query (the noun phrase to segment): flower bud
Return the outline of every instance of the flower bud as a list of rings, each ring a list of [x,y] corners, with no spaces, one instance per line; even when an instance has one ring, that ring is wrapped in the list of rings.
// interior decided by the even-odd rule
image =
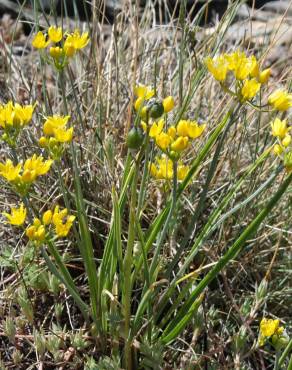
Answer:
[[[42,224],[38,229],[35,234],[35,239],[38,241],[42,242],[45,238],[46,231],[44,226]]]
[[[21,180],[26,183],[33,182],[35,179],[37,175],[36,171],[34,170],[31,171],[27,169],[27,170],[24,171],[21,177]]]
[[[134,127],[129,131],[126,142],[129,149],[139,149],[143,143],[144,137],[143,133],[141,129],[137,127]]]
[[[35,218],[34,217],[33,224],[37,229],[41,224],[41,222],[39,218]]]
[[[163,115],[164,111],[164,108],[162,102],[158,101],[154,101],[153,103],[152,98],[150,102],[149,100],[149,116],[154,119],[158,119],[159,118]]]
[[[42,137],[39,139],[39,143],[40,147],[41,147],[43,148],[47,146],[47,141],[46,137],[42,136],[44,137]]]
[[[259,285],[256,290],[256,297],[257,301],[259,301],[263,300],[266,296],[268,287],[268,283],[266,279],[263,279]]]
[[[51,47],[49,52],[52,58],[57,59],[59,59],[61,57],[63,52],[62,48],[61,48],[57,46],[58,47]]]
[[[138,97],[134,104],[134,107],[137,112],[140,108],[143,102],[143,98],[142,97]]]
[[[27,236],[31,241],[34,237],[34,235],[36,230],[35,226],[31,225],[33,226],[29,226],[26,230],[26,234]]]
[[[271,71],[271,69],[269,68],[267,69],[266,69],[260,73],[258,79],[261,84],[263,84],[267,83],[270,77]]]
[[[282,141],[282,145],[285,147],[288,147],[290,145],[291,141],[291,136],[290,134],[286,134],[286,135]]]
[[[51,210],[47,210],[43,215],[42,220],[44,225],[49,225],[51,223],[52,219],[52,215],[53,215]]]
[[[280,155],[283,151],[283,147],[282,149],[281,145],[277,144],[275,144],[273,148],[273,150],[275,155]]]
[[[163,104],[164,112],[167,113],[171,111],[174,107],[175,103],[173,97],[171,96],[169,96],[163,100]]]
[[[285,154],[284,159],[284,166],[285,166],[287,171],[290,172],[292,169],[292,149],[291,151]]]

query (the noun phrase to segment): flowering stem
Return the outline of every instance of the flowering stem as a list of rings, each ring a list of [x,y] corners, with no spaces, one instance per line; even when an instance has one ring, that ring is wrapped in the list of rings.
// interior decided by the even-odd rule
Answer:
[[[170,209],[168,215],[161,233],[157,242],[154,255],[152,259],[152,262],[150,266],[150,278],[154,275],[157,265],[159,255],[162,243],[163,243],[165,236],[168,230],[169,224],[172,219],[173,214],[174,212],[177,199],[177,163],[175,160],[173,163],[173,180],[172,199]],[[152,281],[154,280],[153,278]]]
[[[133,258],[133,250],[135,239],[135,223],[136,215],[137,189],[139,166],[141,160],[142,154],[142,150],[141,150],[136,161],[134,175],[131,187],[130,212],[129,219],[128,238],[126,250],[124,260],[124,278],[123,301],[124,310],[125,330],[125,336],[126,340],[125,349],[125,368],[128,370],[132,370],[132,355],[131,346],[132,340],[130,336],[131,303],[132,286],[131,279],[131,273]]]
[[[143,201],[145,197],[145,189],[146,181],[148,177],[148,166],[150,147],[150,141],[149,132],[147,132],[147,134],[145,142],[145,153],[144,166],[142,179],[140,189],[138,201],[137,212],[138,217],[140,218],[140,213],[142,206]]]

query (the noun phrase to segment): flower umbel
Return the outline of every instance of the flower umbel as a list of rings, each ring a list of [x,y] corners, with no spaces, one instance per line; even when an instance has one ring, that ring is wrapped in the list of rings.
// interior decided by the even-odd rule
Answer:
[[[283,343],[283,339],[286,339],[284,333],[284,327],[279,326],[281,322],[277,319],[275,320],[271,319],[263,318],[260,323],[259,345],[262,346],[266,343],[267,340],[272,339],[272,343],[276,349],[282,341]]]

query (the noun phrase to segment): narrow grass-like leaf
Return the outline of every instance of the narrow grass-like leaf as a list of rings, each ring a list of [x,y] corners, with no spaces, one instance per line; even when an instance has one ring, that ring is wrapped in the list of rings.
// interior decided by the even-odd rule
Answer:
[[[165,330],[162,335],[161,340],[164,344],[168,344],[173,340],[177,338],[182,331],[187,325],[193,317],[194,315],[197,311],[203,300],[204,296],[202,293],[199,298],[198,298],[194,301],[186,314],[175,316],[173,320]]]
[[[254,235],[254,234],[258,229],[261,223],[272,210],[276,205],[290,184],[292,180],[292,172],[286,178],[277,191],[265,207],[254,219],[245,229],[234,243],[228,250],[219,260],[216,265],[212,268],[196,287],[188,299],[183,305],[179,311],[178,315],[182,316],[188,312],[193,303],[207,286],[209,285],[212,280],[214,280],[219,273],[232,259],[236,257],[243,247],[245,242]]]
[[[54,259],[54,263],[52,262],[44,248],[41,248],[41,251],[44,258],[50,271],[63,283],[68,290],[71,295],[78,306],[83,315],[87,321],[89,317],[89,308],[87,304],[82,300],[78,292],[78,290],[71,276],[60,255],[53,242],[50,241],[46,244],[48,245],[48,249],[50,253]],[[59,270],[57,269],[56,265],[58,266]]]

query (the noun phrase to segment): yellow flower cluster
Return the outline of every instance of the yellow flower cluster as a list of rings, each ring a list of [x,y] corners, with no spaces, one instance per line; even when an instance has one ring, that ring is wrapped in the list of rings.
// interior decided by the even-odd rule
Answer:
[[[53,213],[50,209],[43,213],[41,219],[34,217],[33,224],[27,227],[26,232],[27,237],[32,241],[39,243],[44,241],[48,232],[49,232],[52,226],[54,228],[54,232],[58,238],[67,236],[72,226],[76,216],[68,215],[68,211],[66,208],[62,210],[59,209],[59,206],[56,206]]]
[[[206,58],[205,63],[209,71],[217,81],[219,81],[226,90],[228,92],[238,97],[242,101],[251,101],[259,91],[262,85],[267,83],[270,77],[271,72],[270,68],[261,71],[257,60],[254,55],[247,57],[244,52],[237,51],[229,54],[222,54],[214,58],[208,57]],[[271,94],[268,99],[268,104],[277,111],[285,111],[292,107],[292,94],[290,94],[284,90],[278,89]],[[235,91],[230,90],[228,86],[228,77],[229,71],[237,81]]]
[[[6,141],[10,146],[14,147],[16,143],[16,140],[21,130],[24,126],[28,125],[31,120],[36,104],[32,105],[21,105],[17,103],[14,104],[11,100],[8,103],[0,106],[0,125],[3,129],[4,133],[2,136],[2,140]]]
[[[72,141],[73,135],[73,127],[65,128],[70,118],[70,115],[64,116],[60,116],[54,115],[47,118],[44,124],[43,129],[44,136],[39,139],[39,145],[44,148],[48,150],[50,156],[55,159],[59,159],[64,151],[64,144]]]
[[[5,163],[0,163],[0,175],[13,185],[14,185],[17,191],[22,194],[26,194],[29,188],[34,181],[40,176],[45,175],[49,171],[51,166],[53,162],[51,159],[45,160],[42,156],[38,156],[35,154],[29,158],[23,163],[21,162],[15,165],[13,163],[9,158]]]
[[[161,119],[157,122],[153,122],[149,130],[149,136],[155,140],[157,146],[164,152],[169,155],[173,159],[178,157],[180,153],[188,147],[190,142],[194,139],[200,137],[205,129],[206,125],[198,125],[197,121],[184,120],[180,120],[176,126],[170,126],[165,132],[163,131],[165,123],[163,119]],[[145,122],[142,122],[141,124],[144,130],[147,130],[147,126]]]
[[[230,72],[238,82],[236,91],[232,93],[238,96],[243,101],[252,100],[256,95],[260,89],[261,85],[268,82],[271,72],[269,68],[262,71],[260,71],[259,65],[257,59],[253,56],[247,57],[244,52],[238,50],[232,53],[219,55],[218,57],[212,58],[206,58],[205,63],[209,71],[213,76],[214,78],[225,86],[228,74]]]
[[[273,343],[277,343],[275,342],[280,338],[284,331],[284,327],[279,326],[280,323],[278,319],[275,320],[271,319],[263,318],[260,323],[260,328],[259,345],[262,346],[265,344],[266,340],[272,337],[272,338]]]
[[[68,211],[66,208],[62,210],[59,209],[59,206],[56,206],[53,213],[50,209],[43,213],[41,219],[37,218],[34,218],[33,223],[26,228],[26,235],[30,240],[38,243],[42,243],[45,239],[52,226],[55,236],[61,238],[67,236],[72,226],[76,216],[68,215]],[[19,208],[11,207],[11,213],[2,212],[2,213],[6,218],[8,223],[15,226],[21,226],[25,223],[27,211],[22,203]]]
[[[50,26],[48,30],[48,35],[40,31],[34,36],[32,43],[33,47],[37,49],[46,49],[50,44],[54,45],[50,47],[49,54],[53,61],[57,69],[63,69],[68,62],[68,58],[73,57],[77,51],[82,49],[88,44],[89,40],[89,35],[87,31],[81,34],[77,28],[73,33],[63,32],[61,27]]]
[[[151,175],[155,178],[159,180],[171,180],[173,177],[174,172],[173,171],[173,162],[170,158],[165,155],[163,155],[163,156],[155,158],[155,163],[151,163],[149,167]],[[177,168],[177,177],[178,181],[183,181],[189,171],[189,166],[183,165],[179,160]]]
[[[281,120],[277,117],[271,124],[271,135],[277,138],[278,143],[274,145],[274,153],[279,156],[280,156],[283,161],[287,171],[290,172],[292,169],[292,149],[291,145],[292,141],[291,135],[288,133],[291,129],[287,124],[287,120]]]

